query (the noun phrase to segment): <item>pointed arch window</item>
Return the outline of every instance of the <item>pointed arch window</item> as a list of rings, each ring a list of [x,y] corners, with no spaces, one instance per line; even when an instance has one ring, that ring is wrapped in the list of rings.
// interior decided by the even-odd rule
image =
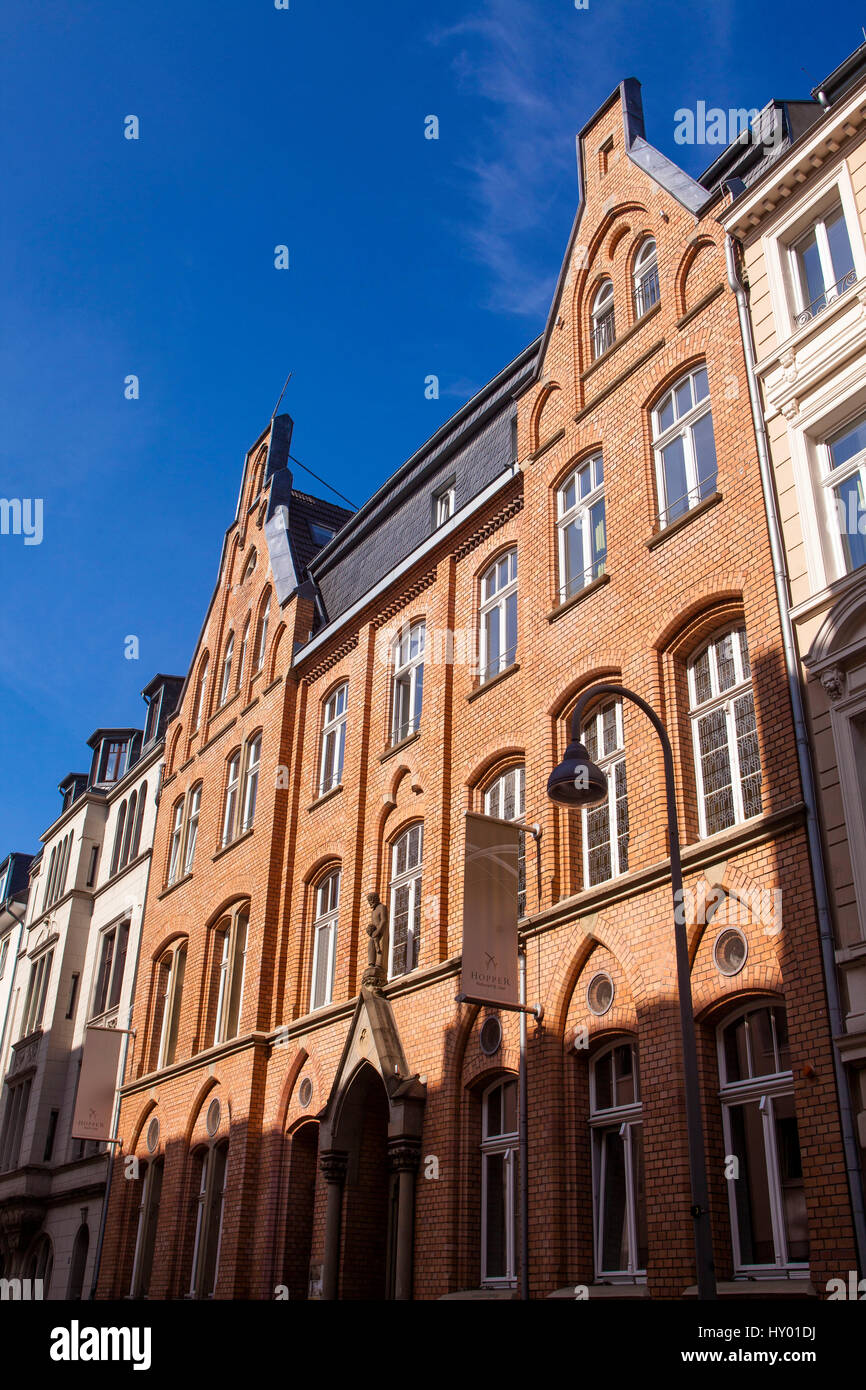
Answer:
[[[139,853],[147,796],[147,781],[141,784],[138,793],[138,807],[130,850],[130,856],[133,860]]]
[[[617,1041],[592,1058],[590,1069],[590,1124],[592,1152],[595,1278],[624,1282],[645,1278],[648,1250],[644,1170],[642,1110],[636,1045],[630,1041]]]
[[[183,870],[184,876],[192,871],[196,846],[202,794],[202,784],[198,783],[191,791],[189,795],[185,836],[185,844]]]
[[[585,886],[589,887],[615,877],[628,871],[629,822],[622,708],[621,700],[603,702],[590,714],[581,732],[581,738],[591,758],[608,776],[608,792],[605,800],[582,810],[583,865]]]
[[[497,777],[484,794],[484,809],[486,815],[509,821],[523,822],[525,814],[525,768],[521,765],[510,768]],[[525,831],[521,830],[519,835],[518,856],[518,917],[526,914],[526,880]]]
[[[256,672],[262,670],[265,660],[271,603],[271,598],[269,594],[260,620],[256,653]]]
[[[197,690],[193,730],[199,729],[205,713],[209,658],[205,657],[200,670]]]
[[[248,614],[243,630],[238,662],[236,688],[240,690],[244,679],[246,658],[248,646],[250,623],[250,617]]]
[[[483,574],[481,582],[481,682],[485,683],[514,664],[516,658],[517,636],[517,551],[515,547],[498,558]]]
[[[180,864],[184,803],[184,798],[180,798],[174,805],[172,816],[172,825],[169,844],[169,857],[167,879],[167,886],[173,884],[177,878]]]
[[[614,291],[612,281],[605,278],[594,295],[591,312],[591,331],[593,360],[597,359],[615,343]]]
[[[315,889],[315,916],[313,924],[313,955],[310,1010],[318,1009],[331,1002],[333,995],[334,974],[339,910],[341,871],[337,869],[330,871]]]
[[[155,1041],[155,1069],[161,1069],[171,1065],[175,1059],[183,990],[187,951],[187,943],[185,938],[168,950],[158,962],[156,976],[156,1007],[153,1026],[153,1037]]]
[[[111,875],[115,874],[120,866],[123,841],[127,815],[127,804],[125,800],[120,806],[117,823],[111,865]]]
[[[654,238],[648,236],[641,246],[634,263],[633,279],[635,314],[636,320],[642,317],[660,300],[660,293],[658,271],[657,246]]]
[[[390,946],[389,979],[409,973],[417,967],[420,949],[423,825],[416,823],[403,832],[393,844],[391,855],[390,912]]]
[[[234,634],[232,630],[228,636],[224,653],[222,667],[219,700],[220,708],[227,702],[231,689],[231,676],[234,647]]]
[[[214,931],[211,984],[214,1013],[213,1046],[237,1036],[242,1006],[248,938],[248,906],[244,904],[235,909],[230,916],[222,920]]]

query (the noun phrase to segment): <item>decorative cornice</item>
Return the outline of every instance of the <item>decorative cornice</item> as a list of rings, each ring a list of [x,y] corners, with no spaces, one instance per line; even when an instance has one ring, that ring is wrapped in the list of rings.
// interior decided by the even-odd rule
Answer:
[[[309,686],[318,680],[337,664],[342,659],[358,646],[359,637],[357,630],[339,643],[314,667],[302,677],[303,684]]]
[[[419,595],[435,583],[437,576],[437,570],[435,566],[407,586],[387,605],[376,613],[372,623],[373,630],[380,629],[410,603],[414,601]]]
[[[465,540],[454,552],[454,560],[458,561],[466,557],[479,545],[514,516],[522,510],[524,503],[523,495],[521,491],[513,497],[500,509],[481,527]]]

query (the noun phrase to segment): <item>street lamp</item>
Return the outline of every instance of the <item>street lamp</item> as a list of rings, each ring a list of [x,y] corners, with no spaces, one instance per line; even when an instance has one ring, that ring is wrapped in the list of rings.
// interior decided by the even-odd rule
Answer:
[[[547,794],[555,803],[571,808],[578,808],[599,802],[607,795],[608,785],[606,774],[590,760],[586,747],[580,741],[581,716],[588,703],[603,695],[614,695],[630,701],[643,711],[654,727],[661,743],[664,759],[679,1004],[683,1056],[684,1090],[698,1293],[700,1299],[715,1299],[717,1295],[713,1259],[695,1029],[691,995],[688,944],[683,908],[682,875],[672,752],[666,729],[655,711],[640,697],[622,685],[611,683],[599,683],[584,691],[577,700],[572,723],[572,737],[562,761],[549,776]]]

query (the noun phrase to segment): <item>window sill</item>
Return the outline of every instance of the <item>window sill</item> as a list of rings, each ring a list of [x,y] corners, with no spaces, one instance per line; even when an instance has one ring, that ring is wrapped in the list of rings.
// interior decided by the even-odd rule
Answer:
[[[650,537],[645,543],[648,550],[653,550],[692,521],[705,513],[723,500],[723,495],[717,491],[692,508],[682,516],[672,522]]]
[[[720,283],[680,317],[676,323],[677,329],[682,329],[697,316],[725,290],[725,283]]]
[[[210,735],[207,740],[201,746],[199,752],[202,753],[207,749],[214,745],[226,732],[236,725],[238,716],[234,716],[215,733]]]
[[[385,749],[379,756],[379,762],[383,763],[415,741],[420,737],[420,728],[395,744],[389,745]]]
[[[255,695],[249,702],[240,712],[240,717],[244,716],[257,705],[259,696]]]
[[[192,870],[180,878],[175,880],[164,888],[157,896],[157,901],[160,901],[169,895],[182,885],[188,882],[193,877]]]
[[[254,827],[250,827],[248,830],[239,835],[229,843],[220,847],[212,857],[212,862],[215,862],[223,856],[251,837],[254,833]]]
[[[550,610],[547,615],[547,622],[552,623],[578,605],[584,600],[610,582],[610,574],[606,571],[562,603]]]
[[[801,1276],[793,1275],[789,1278],[775,1276],[751,1276],[738,1279],[722,1280],[717,1281],[717,1291],[719,1299],[755,1299],[764,1298],[771,1299],[790,1298],[799,1300],[817,1298],[817,1293],[806,1272]],[[696,1299],[698,1295],[697,1285],[683,1289],[682,1297],[688,1299]]]
[[[488,680],[476,685],[466,698],[467,702],[471,702],[490,689],[498,685],[508,677],[520,670],[520,664],[514,661],[511,665]]]
[[[566,429],[563,427],[543,443],[538,446],[529,457],[529,461],[534,463],[545,453],[552,448],[565,437]]]
[[[590,1301],[613,1299],[647,1299],[651,1296],[643,1275],[643,1282],[601,1283],[591,1283],[586,1286]],[[575,1300],[575,1287],[582,1281],[576,1281],[572,1285],[556,1290],[547,1296],[548,1299]]]
[[[339,783],[317,797],[308,807],[308,812],[312,812],[323,804],[333,799],[343,792],[343,783]]]

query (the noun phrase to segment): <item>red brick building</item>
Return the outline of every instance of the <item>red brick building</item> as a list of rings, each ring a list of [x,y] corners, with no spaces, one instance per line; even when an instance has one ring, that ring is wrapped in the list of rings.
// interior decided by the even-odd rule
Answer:
[[[638,83],[625,82],[580,133],[582,198],[545,332],[351,515],[295,491],[287,465],[291,421],[278,416],[248,455],[237,514],[225,537],[220,575],[168,741],[135,1004],[136,1048],[127,1074],[100,1284],[100,1296],[432,1298],[478,1288],[509,1294],[517,1279],[517,1016],[458,1003],[465,811],[526,822],[522,932],[530,1001],[544,1004],[544,1021],[528,1026],[530,1279],[533,1298],[584,1283],[592,1296],[680,1296],[695,1283],[662,763],[654,733],[633,707],[603,700],[588,713],[584,739],[609,776],[609,800],[586,813],[560,810],[545,795],[579,693],[601,678],[625,682],[661,712],[674,744],[717,1276],[741,1291],[816,1292],[855,1264],[800,792],[736,307],[725,278],[720,189],[695,183],[645,142]],[[372,892],[388,909],[387,985],[364,987]]]

